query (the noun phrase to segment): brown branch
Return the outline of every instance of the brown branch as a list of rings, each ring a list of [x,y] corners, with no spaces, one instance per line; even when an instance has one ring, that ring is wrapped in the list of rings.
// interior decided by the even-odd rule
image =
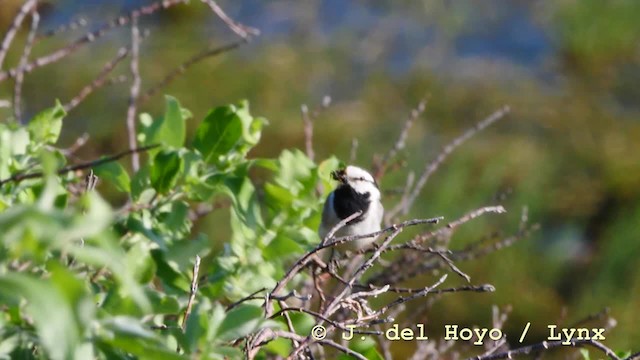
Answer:
[[[400,297],[384,306],[378,310],[378,316],[382,315],[387,312],[391,308],[400,305],[417,298],[424,297],[431,292],[445,281],[447,277],[447,274],[445,274],[437,281],[432,285],[410,295],[405,297]]]
[[[145,146],[139,148],[129,149],[114,155],[107,157],[79,164],[66,166],[58,170],[56,174],[61,175],[75,171],[95,167],[107,163],[115,161],[132,154],[147,151],[153,148],[160,146],[159,144],[153,144]],[[18,183],[25,180],[39,178],[44,176],[44,173],[40,172],[34,172],[32,173],[20,173],[0,181],[0,186],[10,182]]]
[[[482,285],[468,285],[457,287],[448,288],[442,289],[432,289],[429,293],[434,294],[452,293],[465,291],[474,292],[495,292],[495,287],[490,284],[484,284]],[[425,288],[412,288],[394,287],[390,287],[386,290],[389,292],[398,293],[405,293],[412,294],[420,292],[425,290]],[[369,289],[374,288],[378,288],[372,284],[364,285],[360,284],[357,284],[353,287],[360,288]]]
[[[391,226],[381,230],[368,234],[344,236],[337,238],[330,242],[331,238],[327,237],[318,246],[307,253],[299,259],[294,264],[280,281],[276,285],[273,290],[269,293],[265,302],[266,316],[268,317],[272,315],[273,311],[272,305],[270,299],[284,288],[293,277],[308,263],[315,254],[323,249],[339,245],[351,241],[353,241],[364,238],[376,237],[384,233],[401,230],[409,226],[413,226],[423,224],[437,224],[443,217],[435,217],[437,218],[425,219],[417,219],[406,221],[400,224]],[[357,216],[356,214],[352,214],[352,216]]]
[[[127,57],[130,51],[129,48],[123,47],[118,50],[117,56],[105,64],[96,78],[90,83],[81,89],[79,93],[75,96],[67,103],[62,106],[68,112],[74,109],[87,97],[96,90],[102,87],[110,81],[107,77],[115,68],[119,63]]]
[[[313,161],[315,156],[313,148],[313,123],[318,117],[321,111],[329,106],[331,102],[331,98],[328,96],[324,96],[322,103],[320,108],[310,113],[308,106],[304,103],[301,107],[301,113],[304,126],[305,151],[307,156]]]
[[[241,304],[244,302],[251,300],[255,300],[264,297],[256,297],[257,294],[261,292],[266,290],[266,288],[261,288],[252,293],[245,297],[227,306],[226,309],[227,312],[232,309]]]
[[[140,96],[138,100],[140,104],[144,103],[147,101],[161,89],[165,87],[178,77],[186,72],[188,68],[201,61],[209,57],[213,57],[235,49],[248,42],[245,39],[237,41],[218,47],[212,46],[194,55],[165,75],[163,79],[153,85]]]
[[[46,31],[36,37],[36,42],[47,38],[53,37],[64,32],[78,29],[78,28],[87,26],[88,24],[87,20],[83,18],[79,18],[79,19],[71,21],[70,23],[61,25],[56,28]]]
[[[354,137],[351,142],[350,155],[349,160],[350,158],[350,163],[355,163],[357,156],[357,151],[359,146],[359,142],[357,138]]]
[[[507,359],[511,359],[515,356],[526,355],[558,347],[566,347],[566,341],[551,341],[553,342],[543,341],[543,342],[536,344],[498,353],[477,356],[469,358],[468,360],[484,360]],[[569,341],[570,345],[574,347],[591,346],[600,350],[612,360],[621,360],[614,352],[603,344],[595,340],[581,340],[573,339]]]
[[[509,106],[504,106],[483,120],[479,122],[473,127],[467,130],[461,135],[444,147],[439,155],[431,162],[427,164],[415,186],[406,199],[404,199],[385,216],[385,222],[388,223],[401,212],[406,215],[431,176],[447,158],[450,154],[466,141],[478,132],[484,129],[502,118],[510,112]]]
[[[415,263],[415,259],[421,256],[421,252],[433,252],[433,250],[420,248],[417,246],[431,239],[446,235],[450,235],[459,226],[488,212],[499,213],[506,212],[502,206],[489,206],[473,210],[464,215],[460,218],[451,222],[444,227],[424,234],[417,235],[408,243],[390,246],[385,251],[394,251],[400,249],[406,249],[419,250],[420,252],[414,251],[403,254],[391,264],[388,268],[373,276],[369,281],[380,284],[391,284],[399,282],[414,276],[423,271],[430,265],[422,259],[419,263],[419,268],[411,271],[407,270],[407,264]],[[373,251],[372,249],[365,249],[366,252]],[[452,257],[452,260],[457,260],[457,258]]]
[[[229,17],[219,5],[213,0],[202,0],[202,2],[209,6],[212,11],[236,34],[244,39],[249,40],[252,35],[256,36],[260,35],[260,30],[247,26],[235,21]]]
[[[344,287],[338,295],[337,295],[330,301],[322,315],[322,316],[327,318],[337,311],[340,307],[343,299],[351,290],[353,285],[364,273],[367,269],[371,267],[376,260],[381,256],[382,252],[390,243],[403,229],[403,227],[393,226],[391,234],[388,235],[382,243],[377,251],[358,268],[349,281],[347,286]],[[297,354],[306,349],[309,345],[309,338],[306,338],[300,345],[291,352],[288,358],[294,358]]]
[[[462,271],[456,266],[452,260],[448,258],[445,254],[439,251],[436,251],[432,253],[434,253],[440,257],[449,267],[449,268],[457,274],[462,277],[470,284],[471,280],[470,276]]]
[[[386,171],[390,162],[398,153],[400,151],[405,148],[410,129],[418,118],[423,114],[426,108],[427,100],[426,98],[421,100],[416,108],[412,110],[410,115],[405,122],[397,140],[396,141],[393,146],[380,162],[374,165],[374,177],[376,180],[380,180]]]
[[[132,83],[130,89],[130,94],[126,120],[128,139],[130,148],[135,148],[137,145],[137,136],[135,123],[137,108],[137,100],[140,92],[141,78],[139,70],[139,57],[140,35],[138,24],[138,15],[133,15],[131,23],[131,58],[130,69],[132,77]],[[131,158],[133,171],[138,171],[140,164],[139,154],[134,153]]]
[[[313,148],[313,142],[312,144],[313,136],[313,123],[311,118],[309,115],[309,110],[306,104],[301,106],[301,111],[304,127],[305,148],[307,157],[313,161],[315,156]]]
[[[310,315],[331,325],[341,330],[346,331],[353,331],[353,333],[371,335],[380,335],[384,332],[372,330],[374,331],[358,329],[351,330],[345,326],[341,323],[332,320],[322,314],[304,308],[298,307],[284,307],[269,318],[273,319],[288,312],[301,312]]]
[[[320,245],[322,246],[328,243],[329,243],[330,240],[334,238],[335,233],[346,225],[346,224],[355,219],[362,214],[362,211],[356,211],[356,212],[352,214],[344,219],[343,219],[330,229],[330,230],[327,234],[321,241]]]
[[[24,76],[24,68],[26,65],[32,50],[36,33],[40,19],[39,13],[37,11],[37,4],[32,7],[31,16],[32,20],[30,29],[24,48],[22,55],[19,61],[18,72],[15,78],[13,108],[16,121],[22,122],[22,91]]]
[[[21,6],[19,11],[14,18],[12,23],[6,33],[0,46],[0,70],[2,69],[3,65],[6,55],[17,32],[25,17],[37,4],[37,0],[29,0]]]
[[[193,304],[195,300],[196,295],[198,288],[199,270],[201,261],[200,257],[196,255],[195,262],[193,268],[193,275],[191,284],[190,289],[190,294],[186,309],[182,320],[181,325],[182,330],[184,330],[189,317],[191,313]]]
[[[185,3],[187,0],[162,0],[138,8],[125,15],[123,15],[104,24],[99,28],[84,35],[64,47],[57,50],[49,54],[42,56],[27,64],[24,69],[24,73],[30,73],[36,69],[56,62],[72,54],[82,46],[93,42],[100,38],[113,29],[124,26],[130,23],[133,18],[152,14],[162,9],[166,9],[181,3]],[[14,68],[6,71],[0,72],[0,82],[10,78],[15,77],[18,69]]]

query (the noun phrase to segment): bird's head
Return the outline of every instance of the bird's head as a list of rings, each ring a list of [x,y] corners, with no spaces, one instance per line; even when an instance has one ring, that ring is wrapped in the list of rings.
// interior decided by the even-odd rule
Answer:
[[[369,194],[371,198],[378,199],[380,198],[380,192],[376,181],[370,173],[363,169],[355,166],[350,165],[345,168],[337,170],[331,173],[333,179],[340,182],[341,186],[348,186],[354,189],[357,193],[364,194]]]

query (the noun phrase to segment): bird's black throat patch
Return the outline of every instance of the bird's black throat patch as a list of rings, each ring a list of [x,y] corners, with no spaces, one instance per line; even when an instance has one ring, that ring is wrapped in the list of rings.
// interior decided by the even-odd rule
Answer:
[[[368,210],[370,203],[370,194],[368,193],[363,194],[357,193],[350,185],[340,185],[334,192],[333,206],[336,214],[340,219],[344,219],[359,211],[363,213],[346,224],[352,224],[357,223],[363,220],[365,214]]]

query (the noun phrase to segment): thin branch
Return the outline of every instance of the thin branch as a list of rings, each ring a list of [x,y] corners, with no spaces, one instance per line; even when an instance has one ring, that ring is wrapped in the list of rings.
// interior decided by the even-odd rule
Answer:
[[[327,96],[324,96],[322,102],[321,107],[313,112],[310,112],[308,107],[305,103],[301,107],[301,113],[304,127],[304,131],[305,147],[306,155],[312,160],[314,160],[315,156],[313,148],[313,123],[318,117],[322,110],[326,109],[331,103],[331,97]]]
[[[22,122],[22,91],[24,76],[24,69],[32,50],[36,33],[40,19],[39,13],[37,11],[37,3],[31,11],[31,16],[32,20],[30,29],[18,67],[18,72],[15,78],[14,91],[14,97],[13,106],[15,119],[19,122]]]
[[[256,36],[260,35],[260,30],[258,29],[247,26],[235,21],[229,17],[219,5],[213,0],[202,0],[203,3],[207,4],[214,13],[235,33],[239,36],[244,39],[249,40],[251,36]]]
[[[462,271],[456,266],[452,260],[448,258],[445,254],[439,251],[436,251],[432,253],[434,253],[440,257],[451,269],[453,271],[457,274],[462,277],[470,284],[471,280],[470,276]]]
[[[330,240],[334,238],[335,233],[345,226],[346,224],[355,219],[362,214],[362,211],[356,211],[356,212],[352,214],[344,219],[343,219],[330,229],[326,236],[322,239],[320,244],[321,246],[327,244]]]
[[[75,30],[81,27],[86,27],[88,24],[87,20],[83,18],[79,18],[70,22],[71,23],[61,25],[56,28],[46,31],[36,37],[36,42],[47,38],[53,37],[64,32],[69,31]]]
[[[398,152],[405,148],[410,129],[418,118],[423,114],[426,108],[427,100],[426,98],[421,100],[416,108],[412,110],[410,115],[405,122],[398,138],[393,146],[380,162],[374,166],[374,177],[376,180],[380,180],[386,171],[390,161],[398,154]]]
[[[382,243],[377,251],[358,268],[346,286],[330,301],[322,315],[324,317],[329,317],[339,309],[344,298],[351,290],[353,285],[364,273],[367,269],[371,267],[375,261],[379,258],[383,251],[390,243],[404,228],[393,225],[391,234],[388,235]],[[305,350],[309,346],[308,337],[300,345],[291,352],[288,358],[295,358],[300,352]]]
[[[74,165],[65,166],[57,171],[57,175],[63,175],[69,172],[95,167],[107,163],[116,161],[131,154],[143,152],[160,146],[158,143],[137,148],[129,149],[114,155],[95,160]],[[20,173],[0,181],[0,186],[11,182],[18,183],[25,180],[30,179],[40,178],[44,176],[44,173],[40,172],[35,172],[31,173]]]
[[[107,77],[115,68],[118,64],[128,56],[129,52],[129,48],[124,47],[119,49],[115,58],[106,63],[96,78],[90,83],[81,89],[79,93],[75,96],[67,103],[63,105],[66,112],[68,112],[74,109],[88,96],[96,90],[102,87],[110,81]]]
[[[424,297],[431,292],[445,281],[447,277],[447,274],[444,274],[437,282],[430,286],[425,288],[422,290],[405,297],[401,297],[384,306],[378,310],[378,316],[383,314],[391,308],[400,305],[417,298]]]
[[[386,269],[373,276],[369,281],[380,284],[391,284],[399,282],[414,276],[423,271],[431,265],[422,259],[418,262],[419,266],[418,269],[407,270],[407,264],[414,264],[416,259],[421,256],[421,252],[433,252],[433,250],[420,248],[417,246],[431,239],[446,235],[450,235],[459,226],[486,213],[492,212],[495,213],[502,213],[506,210],[501,206],[489,206],[473,210],[467,213],[460,218],[449,223],[448,225],[437,230],[415,236],[412,240],[407,243],[390,246],[384,251],[394,251],[400,249],[405,249],[420,250],[420,252],[416,251],[411,251],[399,257]],[[374,251],[373,249],[364,249],[363,251],[367,252]],[[452,260],[458,260],[452,256]]]
[[[313,148],[313,142],[312,144],[313,136],[313,123],[311,118],[309,115],[309,110],[307,106],[303,104],[301,107],[301,111],[304,127],[305,148],[307,157],[313,161],[315,156]]]
[[[353,329],[351,330],[340,323],[332,320],[322,314],[304,308],[298,307],[287,307],[283,308],[270,317],[272,319],[289,312],[301,312],[310,315],[331,325],[341,330],[346,331],[353,331],[353,333],[361,334],[374,335],[380,335],[383,333],[379,331],[373,331],[358,329]]]
[[[429,292],[432,294],[436,294],[451,293],[467,291],[470,292],[495,292],[495,287],[490,284],[484,284],[482,285],[468,285],[457,287],[448,288],[442,289],[433,289]],[[418,293],[425,290],[425,288],[412,288],[394,287],[390,287],[386,290],[389,292],[398,293],[406,293],[411,294]],[[372,284],[365,285],[357,284],[353,287],[366,289],[377,288],[376,286]]]
[[[144,103],[147,101],[161,89],[165,87],[178,77],[186,72],[188,68],[201,61],[209,57],[213,57],[230,51],[235,49],[246,43],[246,40],[240,40],[221,46],[212,46],[194,55],[171,71],[161,80],[149,88],[140,96],[138,100],[140,104]]]
[[[272,291],[268,295],[265,301],[266,316],[272,316],[273,310],[270,298],[278,294],[299,271],[309,262],[314,255],[323,249],[339,245],[350,241],[354,241],[363,238],[376,237],[384,233],[401,230],[409,226],[413,226],[423,224],[437,224],[443,217],[435,217],[437,218],[425,219],[417,219],[406,221],[400,224],[391,226],[381,230],[368,234],[344,236],[343,237],[335,238],[333,241],[328,237],[320,244],[315,248],[296,261],[296,262],[276,285]]]
[[[420,194],[422,190],[431,176],[447,158],[450,154],[466,141],[478,132],[484,129],[502,118],[510,112],[509,106],[504,106],[483,120],[479,122],[473,127],[467,130],[461,135],[455,139],[442,149],[441,153],[431,162],[427,164],[415,186],[406,199],[404,199],[385,216],[385,221],[388,223],[401,212],[406,215],[413,204]]]
[[[6,33],[0,46],[0,70],[2,69],[6,55],[17,32],[25,17],[37,4],[37,0],[29,0],[21,6],[19,11],[14,18],[12,23]],[[2,81],[1,77],[0,81]]]
[[[190,294],[189,298],[181,324],[181,328],[184,330],[189,317],[191,313],[193,304],[195,300],[196,295],[198,288],[199,271],[201,260],[201,258],[196,254],[195,262],[193,268],[193,276],[190,289]]]
[[[187,0],[163,0],[135,9],[129,13],[114,19],[104,24],[96,30],[90,32],[82,36],[64,47],[57,50],[49,54],[42,56],[27,64],[24,69],[24,73],[29,73],[36,69],[56,62],[72,54],[82,46],[93,42],[100,38],[113,29],[124,26],[130,23],[132,18],[152,14],[162,9],[166,9],[181,3],[185,3]],[[10,78],[15,77],[18,69],[14,68],[6,71],[0,72],[0,82]]]
[[[129,145],[130,148],[135,148],[137,145],[137,136],[135,123],[137,108],[137,101],[140,91],[141,79],[139,69],[139,57],[140,35],[138,24],[138,15],[133,15],[131,23],[131,58],[130,69],[132,77],[132,83],[130,89],[129,105],[128,107],[126,120]],[[133,171],[138,171],[140,164],[139,154],[135,153],[131,157]]]
[[[512,359],[516,356],[531,354],[535,352],[547,350],[552,348],[569,346],[566,341],[553,341],[552,342],[544,341],[540,343],[511,350],[498,353],[478,356],[469,358],[468,360],[484,360],[507,359]],[[573,339],[569,341],[570,346],[577,347],[585,346],[585,345],[594,347],[605,353],[611,360],[621,360],[614,352],[603,344],[595,340],[581,340]]]
[[[357,138],[354,137],[352,140],[351,145],[350,153],[349,160],[350,158],[350,163],[355,163],[357,156],[357,151],[359,146],[359,142]]]
[[[246,301],[253,300],[263,297],[256,297],[257,294],[261,292],[266,290],[266,288],[262,288],[257,290],[249,295],[227,306],[226,309],[227,312],[232,309]]]

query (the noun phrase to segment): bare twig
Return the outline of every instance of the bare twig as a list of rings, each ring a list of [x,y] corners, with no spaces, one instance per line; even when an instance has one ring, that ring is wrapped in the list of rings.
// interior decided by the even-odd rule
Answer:
[[[489,126],[509,113],[510,109],[507,105],[500,109],[481,121],[458,137],[442,149],[441,153],[431,162],[427,164],[413,189],[405,199],[404,199],[385,216],[385,222],[388,223],[401,212],[406,215],[431,176],[447,158],[450,154],[466,141],[478,132]]]
[[[266,316],[272,316],[273,310],[270,298],[278,294],[299,271],[309,262],[314,255],[323,249],[339,245],[351,241],[353,241],[364,238],[376,237],[384,233],[401,230],[409,226],[413,226],[421,224],[437,224],[443,217],[435,217],[437,218],[425,219],[417,219],[406,221],[400,224],[391,226],[381,230],[368,234],[346,236],[335,238],[332,242],[330,237],[326,237],[318,246],[300,258],[296,262],[285,275],[276,285],[273,290],[269,293],[265,302]],[[337,231],[334,226],[333,232]]]
[[[331,97],[327,95],[323,97],[321,107],[311,112],[306,104],[301,105],[301,113],[304,126],[305,150],[308,157],[312,160],[314,160],[315,156],[313,148],[313,123],[318,117],[322,110],[327,108],[331,103]]]
[[[261,288],[252,293],[245,297],[227,306],[226,310],[228,311],[232,309],[246,301],[258,299],[264,297],[256,297],[257,294],[261,292],[266,290],[266,288]]]
[[[451,236],[452,232],[459,226],[486,213],[502,213],[506,210],[501,206],[487,206],[468,212],[460,218],[451,222],[446,226],[439,229],[415,236],[412,240],[407,243],[390,246],[385,251],[393,251],[399,249],[422,250],[420,251],[434,252],[434,249],[422,249],[417,246],[431,239],[446,235]],[[396,283],[417,275],[422,272],[431,265],[423,259],[419,262],[418,269],[407,270],[407,264],[416,264],[415,260],[421,256],[421,252],[415,251],[410,251],[404,254],[399,257],[386,269],[375,275],[371,279],[371,283],[384,284]],[[363,250],[367,252],[373,251],[372,249]],[[457,260],[457,257],[451,260]]]
[[[359,142],[357,138],[353,138],[352,141],[351,146],[349,160],[350,158],[350,163],[355,163],[357,156],[357,151],[359,146]]]
[[[307,157],[313,161],[315,156],[313,148],[313,142],[312,144],[313,136],[313,123],[311,118],[309,115],[309,110],[307,106],[303,104],[301,107],[301,112],[304,125],[305,151],[306,150]]]
[[[207,58],[217,56],[235,49],[246,43],[245,39],[237,41],[221,46],[212,46],[194,55],[171,71],[161,80],[149,88],[139,97],[138,102],[141,104],[147,101],[161,89],[165,87],[179,76],[185,73],[189,67]]]
[[[300,312],[305,313],[314,317],[319,320],[321,320],[330,324],[335,327],[344,331],[351,331],[341,323],[332,320],[320,313],[309,310],[304,308],[298,307],[285,307],[280,310],[270,317],[272,319],[289,312]],[[366,330],[358,329],[352,329],[353,333],[361,334],[374,335],[379,335],[383,333],[379,331]]]
[[[84,45],[91,43],[103,36],[109,31],[115,28],[121,27],[129,24],[132,18],[152,14],[162,9],[165,9],[187,1],[185,0],[162,0],[138,8],[125,15],[123,15],[104,24],[99,28],[84,35],[64,47],[57,50],[49,54],[40,57],[27,64],[24,68],[24,73],[29,73],[36,69],[56,62],[70,55]],[[0,72],[0,82],[16,76],[17,72],[16,68]]]
[[[433,289],[428,293],[435,294],[452,293],[465,291],[474,292],[491,292],[495,291],[495,287],[490,284],[484,284],[482,285],[468,285],[457,287],[448,288],[442,289]],[[425,290],[425,288],[412,288],[394,287],[390,287],[386,290],[389,292],[398,293],[404,293],[413,294],[421,292]],[[365,285],[357,284],[353,287],[360,288],[366,288],[364,289],[376,288],[376,286],[372,284]]]
[[[202,0],[203,3],[207,4],[214,13],[235,33],[244,39],[250,40],[250,36],[256,36],[260,35],[260,31],[258,29],[247,26],[235,21],[229,17],[217,3],[213,0]]]
[[[73,154],[79,149],[87,143],[89,139],[89,135],[88,133],[84,133],[79,137],[78,137],[72,145],[67,148],[59,150],[66,156],[69,156]]]
[[[598,320],[602,320],[608,318],[610,312],[610,308],[606,307],[605,308],[598,312],[593,314],[591,314],[586,317],[575,322],[569,326],[567,327],[570,328],[576,328],[582,326],[587,323]]]
[[[129,145],[130,148],[135,148],[137,145],[137,136],[135,122],[137,107],[137,101],[140,91],[141,79],[139,71],[139,57],[140,35],[138,24],[138,15],[133,15],[131,23],[131,58],[130,69],[132,77],[132,83],[130,89],[130,94],[126,120]],[[138,171],[140,164],[139,153],[134,153],[131,158],[133,171]]]
[[[334,237],[335,233],[345,226],[346,224],[355,219],[362,214],[362,211],[356,211],[356,212],[352,214],[344,219],[343,219],[330,229],[326,236],[322,239],[320,244],[323,245],[327,244]]]
[[[81,89],[79,93],[75,96],[67,103],[62,106],[68,112],[75,108],[88,96],[93,92],[108,83],[109,81],[107,77],[123,59],[127,57],[129,53],[129,48],[124,47],[119,49],[115,58],[106,63],[96,78],[90,83]]]
[[[383,251],[390,243],[403,229],[402,227],[395,226],[390,230],[392,231],[385,239],[378,250],[357,269],[348,283],[328,304],[322,316],[327,318],[337,311],[341,306],[344,297],[351,291],[352,287],[356,282],[364,273],[367,269],[371,267],[375,261],[379,258]],[[289,358],[294,358],[299,353],[309,346],[308,338],[290,353]]]
[[[398,153],[400,151],[405,148],[410,129],[415,122],[424,112],[426,108],[427,100],[426,98],[421,100],[416,108],[412,110],[410,115],[405,122],[397,140],[396,141],[393,146],[380,162],[374,165],[374,177],[376,180],[380,180],[386,171],[390,162]]]
[[[391,308],[400,305],[417,298],[424,297],[431,292],[445,281],[447,277],[447,274],[445,274],[437,281],[432,286],[427,287],[420,291],[405,297],[401,297],[382,307],[378,312],[379,314],[383,314]]]
[[[37,11],[37,6],[34,6],[31,12],[31,16],[32,20],[30,29],[18,67],[18,72],[15,78],[13,107],[15,119],[19,122],[22,122],[22,91],[24,76],[24,72],[23,70],[26,65],[32,50],[36,33],[40,19],[39,13]]]
[[[191,313],[192,307],[195,300],[196,294],[198,289],[199,269],[201,261],[200,257],[196,255],[195,262],[193,268],[193,276],[190,289],[190,294],[189,298],[181,324],[181,328],[184,330],[189,317]]]
[[[6,33],[0,46],[0,70],[2,69],[5,58],[7,53],[16,34],[26,15],[33,9],[34,9],[37,3],[37,0],[29,0],[21,6],[19,11],[14,18],[12,23]],[[0,81],[2,81],[1,77]]]
[[[463,277],[469,284],[471,280],[470,276],[465,273],[458,268],[451,259],[450,259],[443,253],[439,251],[436,251],[432,253],[434,253],[440,257],[451,269],[453,271],[457,274],[462,277]]]
[[[116,161],[132,154],[147,151],[153,148],[160,146],[158,143],[137,148],[127,150],[114,155],[91,161],[73,165],[66,166],[58,170],[56,174],[61,175],[78,170],[95,167],[103,164]],[[35,172],[31,173],[20,173],[0,181],[0,186],[11,182],[18,183],[25,180],[39,178],[45,175],[41,172]]]
[[[556,347],[564,347],[569,346],[565,340],[561,341],[544,341],[540,343],[511,350],[498,353],[478,356],[469,358],[468,360],[482,360],[509,359],[513,359],[515,356],[526,355]],[[621,360],[614,352],[603,344],[595,340],[581,340],[573,339],[569,341],[570,346],[576,347],[579,346],[591,346],[597,348],[612,360]]]
[[[87,26],[88,24],[87,20],[83,18],[79,18],[70,22],[70,23],[59,26],[57,28],[46,31],[36,37],[36,41],[42,40],[46,38],[53,37],[64,32],[78,29],[78,28]]]

